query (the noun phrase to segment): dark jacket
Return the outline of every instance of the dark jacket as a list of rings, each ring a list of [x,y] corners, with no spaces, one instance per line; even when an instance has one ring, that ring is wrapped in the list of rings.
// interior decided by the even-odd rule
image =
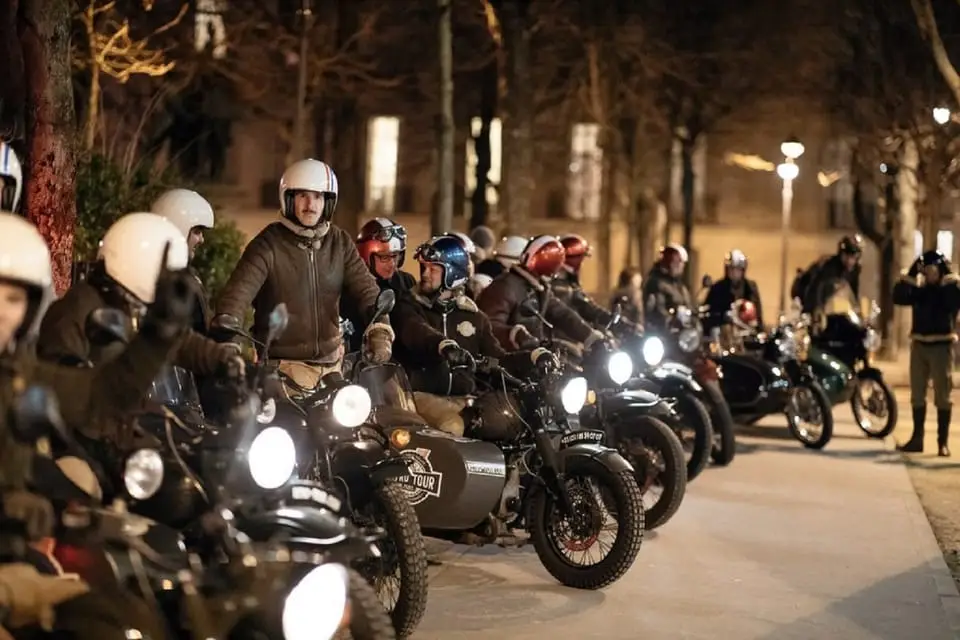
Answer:
[[[583,289],[576,274],[563,268],[550,284],[555,296],[576,312],[586,321],[595,326],[602,326],[608,324],[612,318],[612,313],[599,305],[590,298]]]
[[[188,270],[194,278],[196,287],[195,294],[194,318],[191,327],[199,334],[206,335],[209,328],[212,317],[209,298],[206,288],[198,273],[192,267]]]
[[[341,296],[351,297],[361,311],[365,326],[368,310],[373,308],[379,290],[375,280],[359,256],[353,240],[345,231],[333,225],[319,240],[302,234],[306,232],[284,220],[265,227],[248,245],[218,300],[216,313],[243,319],[251,304],[255,311],[253,336],[262,341],[266,337],[270,313],[277,304],[286,303],[290,317],[289,326],[271,347],[271,356],[277,359],[330,361],[336,356],[340,341],[339,319]]]
[[[638,325],[643,325],[643,306],[642,291],[626,287],[615,290],[611,298],[610,308],[617,304],[620,304],[623,317]]]
[[[454,341],[472,355],[496,359],[507,369],[521,375],[532,366],[530,351],[506,352],[496,337],[489,319],[470,298],[463,295],[448,301],[434,303],[414,292],[399,298],[393,325],[398,337],[394,352],[398,361],[409,371],[414,390],[443,395],[470,395],[476,390],[474,376],[466,371],[451,372],[441,356],[441,351],[447,342]]]
[[[15,387],[32,384],[42,385],[50,389],[59,401],[59,408],[66,427],[93,439],[99,439],[113,432],[124,415],[137,409],[155,377],[167,360],[174,347],[173,343],[146,332],[136,336],[121,354],[113,360],[95,368],[65,367],[37,360],[32,354],[25,352],[0,357],[0,473],[0,488],[22,488],[29,472],[31,451],[13,440],[7,421],[16,396]]]
[[[109,346],[109,356],[98,346],[91,344],[86,332],[86,321],[92,311],[105,307],[122,309],[130,317],[139,316],[115,291],[106,286],[98,286],[96,278],[78,283],[71,287],[63,297],[52,304],[42,320],[36,352],[40,358],[51,362],[77,364],[88,362],[99,364],[119,351],[117,346]],[[231,348],[217,343],[191,330],[186,332],[178,342],[172,356],[172,363],[197,374],[210,375],[217,373],[219,366]]]
[[[348,352],[358,352],[362,348],[365,311],[362,314],[360,309],[352,299],[342,299],[340,317],[350,321],[353,328],[353,334],[349,337]],[[389,279],[384,279],[373,274],[380,291],[391,289],[396,293],[398,301],[405,294],[409,293],[417,284],[415,278],[409,273],[399,270]],[[392,319],[397,312],[396,308],[390,313],[391,324],[395,324]]]
[[[704,322],[704,332],[724,323],[722,319],[731,308],[732,304],[737,300],[741,299],[749,301],[755,305],[757,312],[757,327],[763,327],[763,316],[759,288],[755,281],[744,278],[735,284],[730,278],[725,277],[712,285],[705,300],[705,305],[709,305],[710,313],[708,320]]]
[[[670,311],[680,306],[684,306],[693,309],[693,300],[681,277],[675,278],[666,273],[658,266],[654,266],[645,279],[643,285],[644,315],[646,329],[665,329],[670,315]]]
[[[494,334],[502,345],[509,349],[517,349],[529,347],[533,340],[540,341],[546,337],[542,320],[534,313],[534,309],[566,336],[578,342],[586,342],[596,331],[573,310],[553,295],[549,287],[544,282],[518,266],[514,266],[496,278],[479,295],[476,306],[489,317]]]
[[[494,258],[487,258],[478,263],[476,267],[476,273],[486,275],[492,278],[496,278],[508,268],[502,263]]]
[[[918,286],[917,279],[904,274],[894,286],[893,297],[894,304],[912,307],[912,324],[911,339],[927,343],[952,342],[957,339],[956,322],[957,314],[960,313],[960,279],[954,274],[948,272],[938,284]]]
[[[835,255],[822,258],[809,267],[805,276],[800,276],[800,280],[805,278],[808,283],[805,287],[800,287],[803,291],[793,291],[801,299],[804,312],[811,313],[821,309],[844,283],[849,286],[855,300],[859,295],[860,264],[851,271],[845,271],[840,256]]]

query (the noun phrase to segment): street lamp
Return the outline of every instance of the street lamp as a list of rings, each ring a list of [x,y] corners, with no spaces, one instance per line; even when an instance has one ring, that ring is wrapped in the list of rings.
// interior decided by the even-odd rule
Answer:
[[[791,214],[793,194],[793,181],[799,176],[799,168],[795,161],[804,153],[805,149],[803,144],[794,136],[789,136],[781,145],[781,151],[785,157],[785,161],[777,166],[777,175],[783,180],[782,195],[781,252],[781,291],[780,310],[782,314],[786,313],[787,301],[788,241],[791,223]]]
[[[943,107],[937,107],[932,109],[933,117],[934,121],[939,125],[943,125],[947,124],[950,120],[952,115],[950,109]]]

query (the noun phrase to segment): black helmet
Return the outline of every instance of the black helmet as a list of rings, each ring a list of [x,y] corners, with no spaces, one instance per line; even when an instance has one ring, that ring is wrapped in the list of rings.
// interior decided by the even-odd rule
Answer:
[[[843,237],[838,244],[838,254],[845,254],[860,255],[863,251],[863,237],[859,234],[853,234],[855,235]]]
[[[930,250],[923,253],[920,258],[921,266],[925,268],[929,266],[937,266],[942,274],[945,274],[950,271],[950,264],[948,259],[942,252],[935,250]]]

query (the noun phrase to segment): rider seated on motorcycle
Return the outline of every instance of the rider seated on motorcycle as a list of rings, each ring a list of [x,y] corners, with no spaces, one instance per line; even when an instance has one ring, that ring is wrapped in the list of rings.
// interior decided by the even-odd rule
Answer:
[[[552,293],[549,282],[563,266],[565,254],[562,244],[554,236],[542,235],[530,240],[521,255],[518,263],[496,278],[481,294],[477,302],[479,309],[489,317],[495,337],[508,349],[528,349],[538,347],[546,336],[544,319],[566,338],[583,344],[585,350],[595,342],[604,338],[604,334],[592,327],[572,309]]]
[[[412,294],[399,300],[400,312],[395,320],[398,359],[410,372],[418,412],[431,426],[458,436],[464,435],[465,423],[462,413],[467,404],[467,397],[477,391],[473,370],[476,356],[496,359],[507,369],[522,375],[534,366],[545,364],[554,357],[545,349],[507,353],[494,335],[489,319],[463,291],[468,279],[469,257],[461,242],[450,235],[435,237],[418,249],[416,257],[420,264],[421,276],[419,286]],[[508,427],[503,420],[495,421],[484,420],[484,437],[494,439],[507,436],[502,431]],[[477,401],[484,406],[505,407],[503,394],[486,394]]]
[[[932,378],[938,429],[938,456],[949,457],[948,438],[952,414],[952,392],[953,350],[957,340],[956,321],[960,308],[960,280],[950,269],[949,261],[939,251],[931,250],[919,257],[895,285],[893,292],[894,304],[912,307],[912,322],[910,366],[911,400],[913,411],[913,432],[909,441],[898,448],[903,452],[923,453],[927,387]]]
[[[326,163],[306,158],[288,167],[280,180],[279,195],[281,206],[279,221],[269,225],[250,241],[219,298],[213,325],[236,326],[241,324],[250,306],[254,309],[253,337],[262,343],[268,333],[270,312],[280,303],[287,304],[290,324],[271,346],[271,355],[279,360],[279,370],[302,389],[315,389],[323,375],[339,370],[342,352],[340,321],[340,302],[345,297],[351,298],[361,311],[363,325],[368,325],[380,289],[358,252],[354,241],[346,231],[331,223],[338,196],[338,181],[332,169]],[[387,362],[390,358],[394,334],[388,318],[366,327],[363,336],[363,346],[367,357],[377,362]]]
[[[612,321],[613,314],[599,305],[584,291],[579,279],[581,267],[585,258],[591,255],[591,248],[584,237],[574,234],[567,234],[559,239],[565,250],[564,264],[551,283],[552,292],[591,325],[605,327]],[[639,326],[628,318],[621,316],[617,328],[629,332],[638,332]]]
[[[667,327],[671,311],[681,306],[693,309],[693,300],[688,289],[683,280],[684,271],[688,258],[686,249],[678,244],[669,244],[662,248],[658,262],[654,265],[643,284],[644,316],[646,328],[662,330]]]
[[[35,227],[16,213],[22,176],[16,156],[6,143],[0,142],[0,252],[6,258],[0,265],[0,517],[24,523],[27,539],[34,541],[50,536],[53,521],[52,508],[47,499],[26,490],[32,474],[33,451],[13,438],[9,421],[16,398],[31,383],[47,386],[60,401],[60,412],[67,429],[92,431],[110,419],[135,408],[164,363],[192,316],[192,300],[184,294],[184,275],[166,272],[157,280],[153,306],[143,320],[142,330],[118,359],[93,369],[78,369],[37,361],[31,349],[39,319],[53,296],[51,262],[48,247]],[[137,617],[138,605],[121,593],[91,592],[85,582],[39,573],[50,565],[34,558],[39,554],[28,548],[27,561],[0,565],[0,638],[5,630],[40,626],[78,635],[67,636],[124,639],[128,628],[148,629]]]
[[[795,280],[791,293],[792,297],[801,299],[803,311],[807,313],[818,314],[832,297],[836,291],[844,286],[849,286],[855,300],[859,295],[859,280],[861,269],[860,261],[863,250],[863,238],[858,234],[842,238],[838,244],[838,249],[835,255],[823,258],[814,263]]]
[[[88,278],[72,286],[63,297],[52,304],[42,320],[37,352],[45,360],[74,365],[99,364],[123,351],[125,345],[118,339],[99,344],[88,335],[87,319],[93,311],[104,307],[122,310],[130,320],[129,329],[135,330],[154,298],[155,285],[165,255],[166,268],[180,270],[187,268],[189,251],[182,233],[171,223],[158,215],[147,213],[137,213],[122,217],[108,229],[101,243],[99,261]],[[232,345],[222,345],[190,329],[181,337],[173,357],[173,364],[202,375],[217,375],[237,366],[238,350]],[[192,276],[187,282],[188,294],[197,297]]]
[[[197,248],[204,243],[204,230],[212,229],[215,223],[214,212],[210,203],[195,191],[179,188],[166,191],[152,205],[150,211],[167,219],[182,232],[187,242],[190,262],[193,262]],[[193,278],[196,289],[195,315],[192,327],[199,334],[206,334],[211,320],[210,300],[204,284],[196,270],[191,265],[188,269]]]
[[[493,251],[492,256],[486,258],[477,265],[477,274],[485,275],[491,278],[495,278],[519,262],[520,257],[529,242],[528,238],[516,235],[512,235],[503,238]]]
[[[637,267],[628,267],[619,274],[617,287],[611,298],[611,307],[617,304],[621,304],[621,312],[624,317],[639,326],[643,324],[643,297],[642,293],[643,281],[642,273]]]
[[[735,249],[726,254],[724,261],[725,277],[714,283],[710,288],[705,300],[705,305],[709,306],[710,312],[709,316],[704,322],[703,328],[705,332],[724,323],[723,319],[736,301],[741,300],[752,303],[755,310],[754,324],[761,331],[763,327],[762,307],[759,288],[755,281],[746,278],[745,274],[748,262],[747,258],[742,251]]]

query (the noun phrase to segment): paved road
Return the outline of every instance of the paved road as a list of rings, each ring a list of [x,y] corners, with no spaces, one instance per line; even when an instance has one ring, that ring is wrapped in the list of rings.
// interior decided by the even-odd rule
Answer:
[[[826,639],[943,640],[960,638],[950,627],[960,630],[960,600],[899,457],[885,451],[883,443],[864,439],[854,429],[847,408],[839,408],[837,436],[823,454],[806,451],[777,426],[750,428],[731,467],[709,469],[690,486],[684,506],[673,520],[645,541],[636,564],[622,581],[602,592],[581,592],[557,586],[540,566],[532,549],[512,550],[449,547],[444,565],[434,568],[428,612],[415,640],[481,639],[667,639],[756,640]]]

